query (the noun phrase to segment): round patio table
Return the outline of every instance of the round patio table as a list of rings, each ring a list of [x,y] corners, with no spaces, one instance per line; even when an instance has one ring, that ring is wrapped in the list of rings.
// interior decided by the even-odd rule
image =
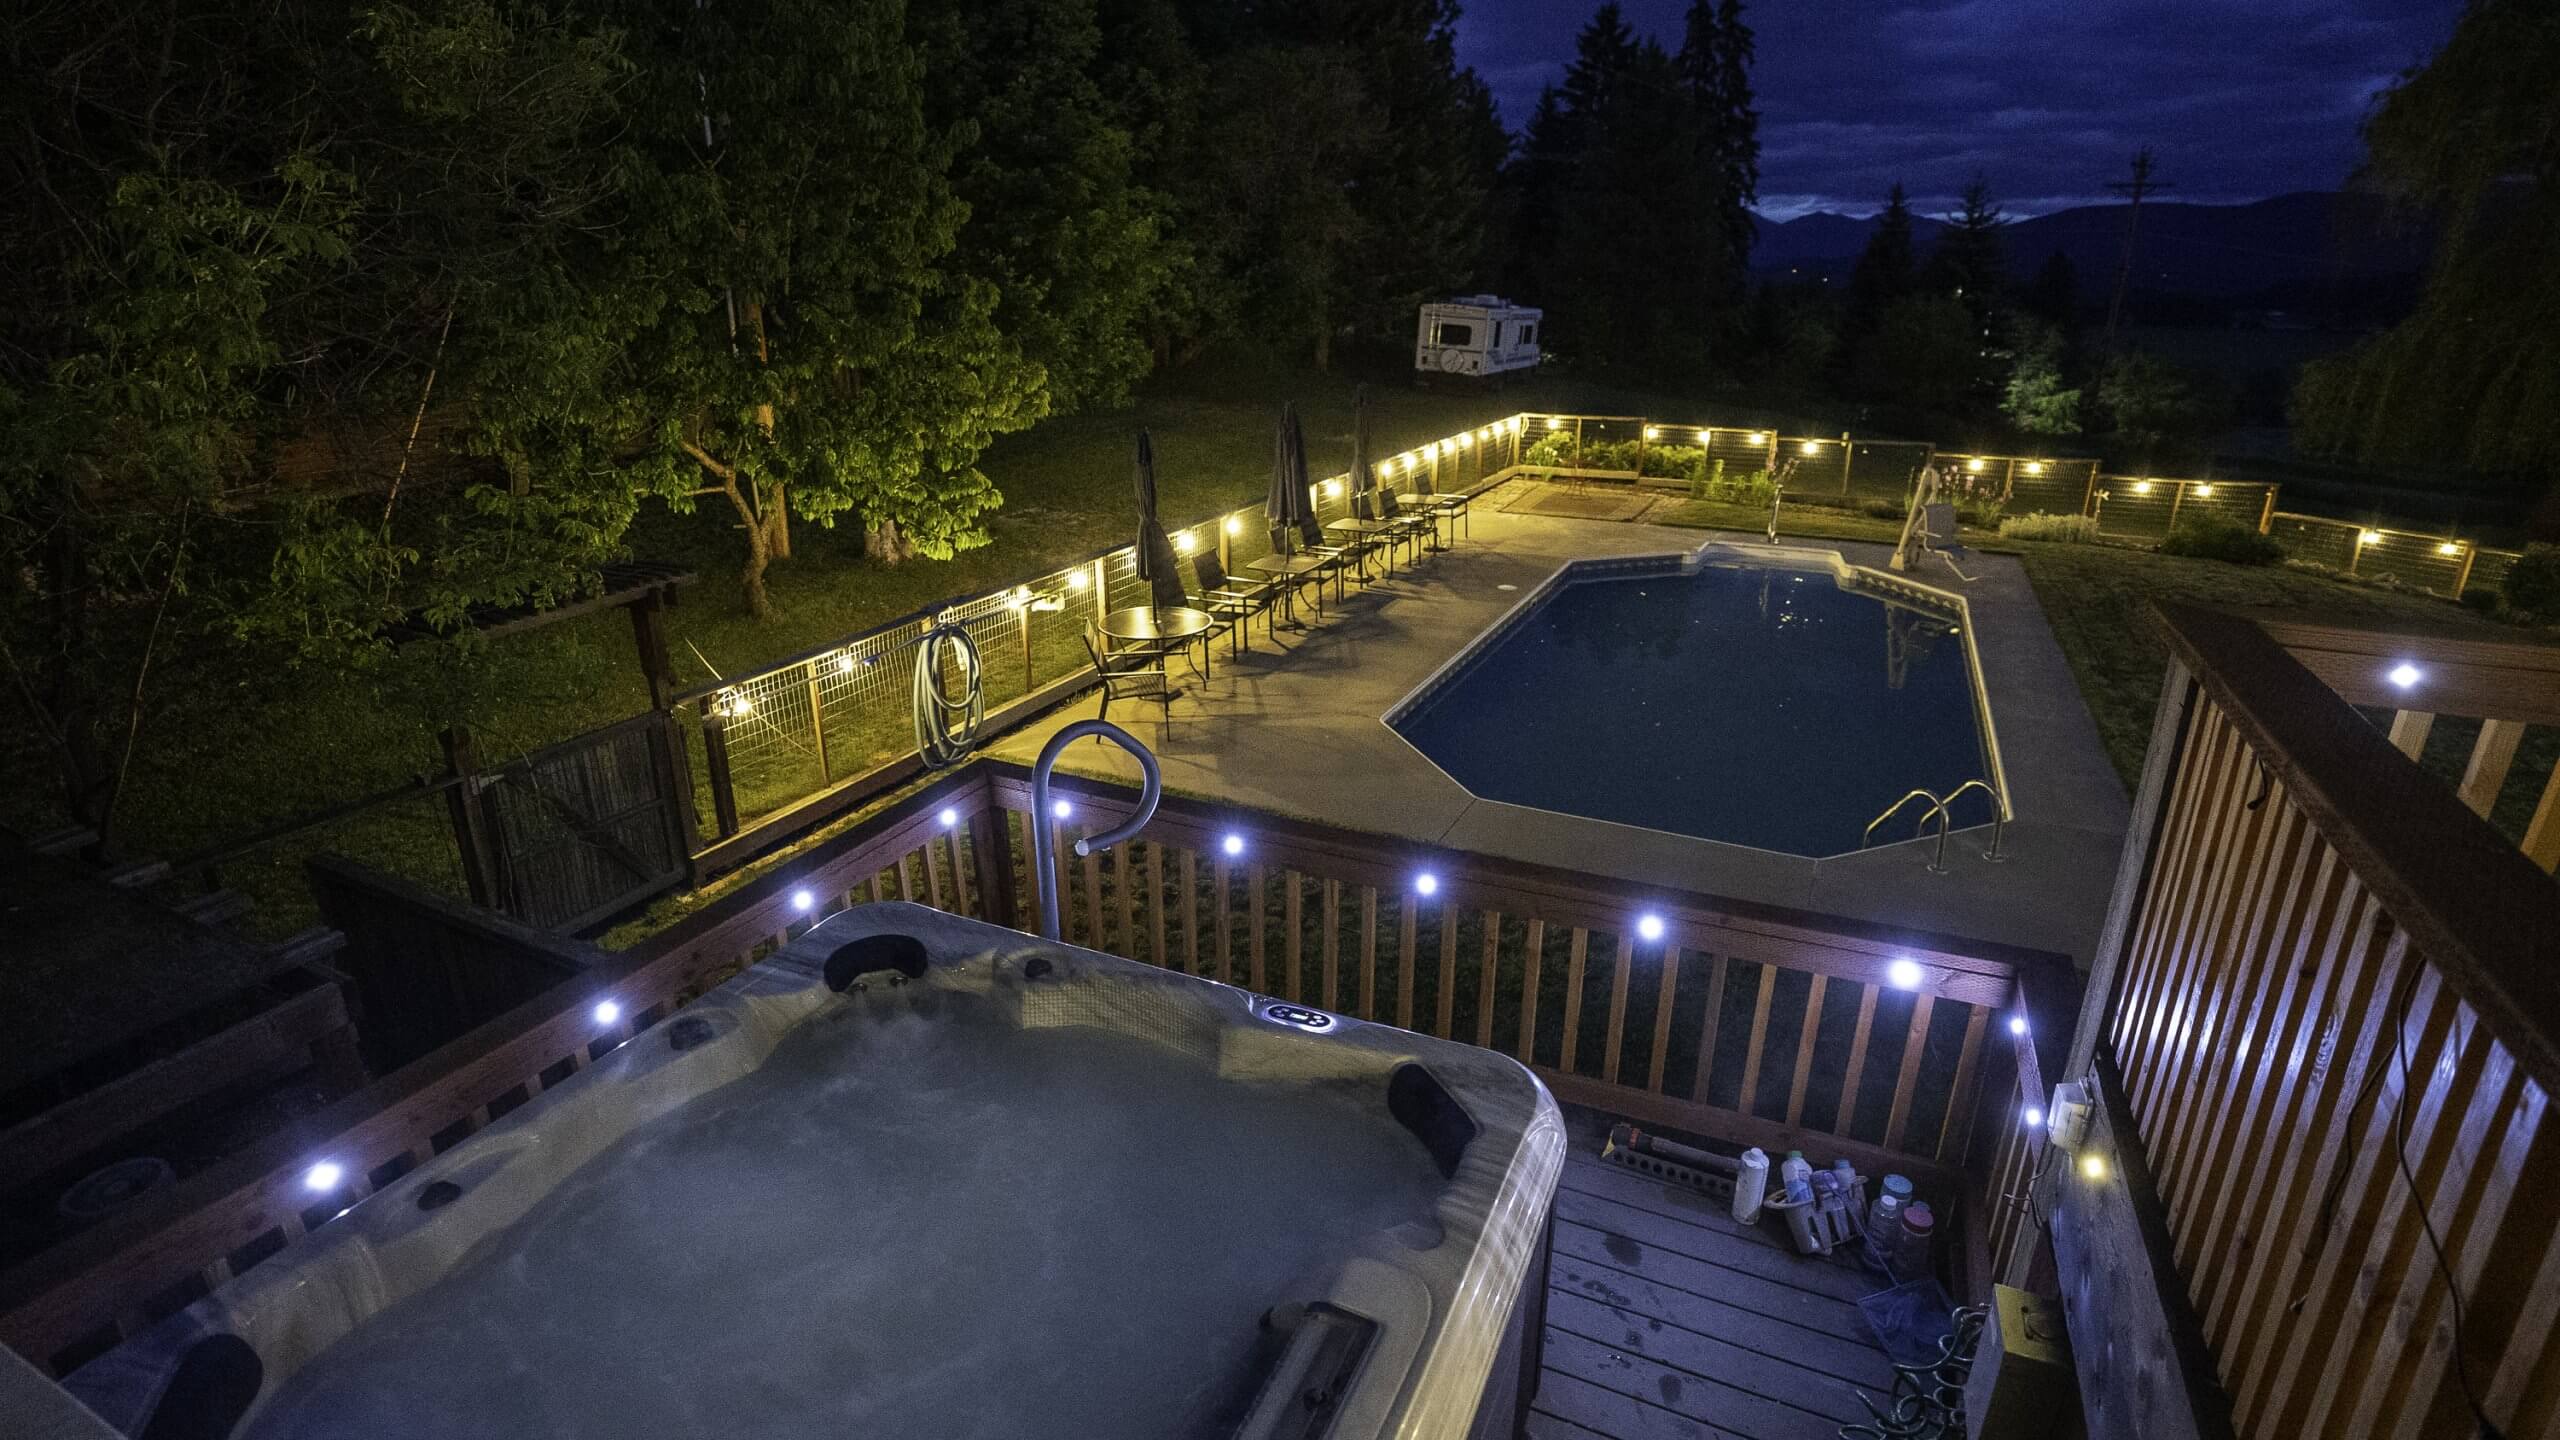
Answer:
[[[1167,652],[1206,635],[1216,623],[1211,615],[1195,608],[1143,606],[1109,612],[1099,623],[1100,632],[1112,642]],[[1202,679],[1209,677],[1205,645],[1200,665]]]
[[[1388,539],[1399,529],[1393,522],[1355,518],[1345,518],[1329,522],[1324,528],[1329,532],[1349,534],[1376,539]],[[1393,555],[1390,547],[1381,569],[1391,573],[1393,569]],[[1360,578],[1366,581],[1368,577],[1364,557],[1359,564]]]

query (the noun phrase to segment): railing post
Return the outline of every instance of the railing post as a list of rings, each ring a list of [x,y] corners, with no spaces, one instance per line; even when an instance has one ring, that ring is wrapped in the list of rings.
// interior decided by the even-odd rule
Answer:
[[[478,802],[476,753],[468,728],[458,723],[444,728],[439,737],[448,777],[455,781],[446,791],[450,819],[467,893],[474,904],[497,909],[498,895],[485,814]]]
[[[717,837],[725,839],[738,833],[740,825],[725,737],[725,719],[720,715],[715,697],[706,697],[702,703],[702,728],[708,777],[713,796]]]
[[[815,754],[820,769],[821,783],[826,783],[832,778],[823,723],[821,684],[816,660],[812,659],[804,664],[808,702],[811,714],[810,726]]]
[[[1854,452],[1851,433],[1843,430],[1840,441],[1843,453],[1842,476],[1842,494],[1844,499],[1851,496],[1851,468]]]
[[[989,797],[971,812],[968,820],[973,857],[986,918],[992,922],[1019,928],[1023,921],[1015,880],[1010,828],[1006,811],[996,806]]]

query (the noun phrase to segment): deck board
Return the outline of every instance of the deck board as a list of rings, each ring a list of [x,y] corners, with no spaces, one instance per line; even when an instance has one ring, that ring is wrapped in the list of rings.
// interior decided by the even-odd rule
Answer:
[[[1568,1118],[1574,1141],[1558,1193],[1540,1390],[1525,1432],[1533,1440],[1832,1440],[1843,1422],[1865,1418],[1856,1391],[1882,1397],[1893,1374],[1855,1302],[1883,1284],[1852,1264],[1797,1255],[1775,1228],[1740,1226],[1724,1207],[1693,1192],[1595,1159],[1606,1122],[1581,1111]]]

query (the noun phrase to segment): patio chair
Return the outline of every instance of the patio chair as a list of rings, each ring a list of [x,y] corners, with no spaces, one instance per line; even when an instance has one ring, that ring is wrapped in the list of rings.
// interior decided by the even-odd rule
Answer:
[[[1316,557],[1323,562],[1313,573],[1320,590],[1323,577],[1330,576],[1334,579],[1338,599],[1344,594],[1345,577],[1366,552],[1356,545],[1338,542],[1310,516],[1301,525],[1293,542],[1285,528],[1277,526],[1270,532],[1274,553],[1292,553]]]
[[[1935,553],[1960,580],[1969,583],[1975,578],[1965,573],[1956,562],[1956,555],[1970,553],[1960,540],[1956,508],[1952,503],[1932,503],[1923,507],[1921,526],[1917,536],[1922,553]]]
[[[1418,555],[1425,541],[1436,549],[1438,542],[1438,522],[1435,516],[1426,512],[1411,511],[1403,509],[1394,490],[1382,488],[1375,492],[1376,517],[1397,527],[1391,537],[1394,541],[1406,544],[1410,553]]]
[[[1174,693],[1166,667],[1166,651],[1153,647],[1117,651],[1107,648],[1097,626],[1089,620],[1080,634],[1100,685],[1101,698],[1097,718],[1107,719],[1109,705],[1113,699],[1152,694],[1161,701],[1167,719]]]
[[[1249,644],[1249,623],[1257,613],[1265,617],[1267,628],[1276,624],[1275,611],[1282,585],[1277,578],[1233,577],[1225,570],[1215,549],[1202,549],[1193,556],[1194,572],[1202,591],[1198,599],[1199,606],[1220,620],[1230,632],[1232,653],[1240,654]]]
[[[1432,516],[1434,520],[1449,522],[1452,542],[1456,537],[1459,526],[1463,523],[1471,537],[1471,496],[1464,492],[1438,492],[1428,474],[1417,471],[1415,478],[1417,489],[1410,498],[1417,509]]]

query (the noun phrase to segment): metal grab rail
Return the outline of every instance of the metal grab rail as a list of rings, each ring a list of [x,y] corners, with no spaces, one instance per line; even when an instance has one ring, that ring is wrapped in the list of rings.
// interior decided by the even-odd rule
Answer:
[[[1072,847],[1079,857],[1116,845],[1138,834],[1153,817],[1162,794],[1159,764],[1151,751],[1120,727],[1095,719],[1075,722],[1058,730],[1043,747],[1035,763],[1032,780],[1033,812],[1028,818],[1042,937],[1054,941],[1062,939],[1050,783],[1056,761],[1071,742],[1089,735],[1114,741],[1137,760],[1143,776],[1142,796],[1126,823],[1101,835],[1080,837]]]
[[[1859,849],[1863,850],[1871,843],[1873,832],[1913,799],[1926,799],[1932,803],[1915,828],[1915,840],[1933,818],[1940,822],[1937,844],[1928,868],[1931,873],[1945,874],[1944,852],[1951,821],[1952,803],[1976,788],[1990,797],[1994,808],[1992,845],[1981,853],[1986,862],[2001,863],[2007,858],[2003,849],[2006,815],[1999,794],[1986,780],[1975,778],[1966,780],[1943,797],[1925,788],[1914,788],[1873,819],[1863,832]]]

